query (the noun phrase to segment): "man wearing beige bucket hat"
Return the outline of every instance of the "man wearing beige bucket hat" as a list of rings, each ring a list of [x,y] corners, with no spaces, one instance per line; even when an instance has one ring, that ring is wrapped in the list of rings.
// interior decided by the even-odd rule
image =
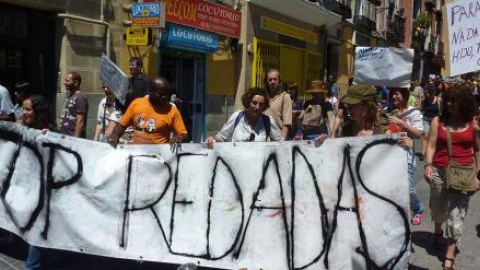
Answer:
[[[314,140],[318,135],[323,134],[328,134],[329,128],[334,118],[333,113],[333,106],[326,98],[328,91],[322,81],[312,81],[310,87],[306,92],[312,94],[313,98],[305,102],[302,112],[298,118],[302,121],[303,135],[303,140]]]

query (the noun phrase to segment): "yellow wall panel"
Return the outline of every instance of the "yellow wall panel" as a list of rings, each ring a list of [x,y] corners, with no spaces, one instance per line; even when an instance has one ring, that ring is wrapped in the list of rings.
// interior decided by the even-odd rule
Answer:
[[[207,58],[207,95],[234,95],[235,91],[235,62],[233,58],[227,59],[219,59],[210,54]]]

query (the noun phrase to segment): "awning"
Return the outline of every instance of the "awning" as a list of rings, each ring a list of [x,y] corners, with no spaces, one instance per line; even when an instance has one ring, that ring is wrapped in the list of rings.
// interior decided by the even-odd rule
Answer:
[[[248,0],[248,4],[253,4],[266,9],[271,10],[300,21],[317,26],[325,25],[328,29],[329,28],[341,22],[343,16],[329,11],[318,5],[314,3],[302,0]]]

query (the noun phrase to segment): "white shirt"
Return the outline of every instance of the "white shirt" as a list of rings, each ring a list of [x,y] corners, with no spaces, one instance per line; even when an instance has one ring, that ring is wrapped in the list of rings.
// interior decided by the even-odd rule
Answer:
[[[240,120],[235,128],[235,121],[240,112],[244,110],[240,110],[233,113],[227,122],[220,131],[217,135],[223,141],[231,141],[236,142],[247,141],[251,141],[250,138],[253,137],[253,141],[267,141],[264,121],[264,117],[260,117],[254,130],[251,129],[244,116]],[[270,141],[277,141],[281,140],[281,136],[279,128],[276,125],[272,117],[269,117],[270,121],[270,132],[269,136]]]
[[[116,123],[118,123],[121,116],[122,115],[120,110],[116,108],[114,104],[108,107],[106,107],[106,102],[107,98],[105,96],[100,102],[98,107],[97,116],[97,122],[103,130],[104,128],[105,130],[104,124],[104,122],[107,127],[110,121],[112,121]],[[106,141],[104,132],[103,131],[100,135],[99,141]]]
[[[13,113],[14,113],[14,107],[9,93],[7,89],[1,85],[0,86],[0,115],[9,115]]]
[[[21,123],[22,122],[23,114],[23,106],[19,105],[21,104],[17,104],[15,105],[14,106],[14,113],[16,120],[17,123]]]
[[[104,97],[100,102],[98,107],[97,116],[97,123],[101,125],[103,129],[103,121],[108,124],[109,120],[110,121],[118,122],[120,117],[121,117],[121,111],[117,109],[116,108],[114,104],[110,107],[106,107],[106,99],[108,98]]]
[[[410,106],[409,105],[406,111],[408,111],[412,110],[411,112],[404,117],[403,117],[406,122],[412,127],[414,127],[418,129],[419,131],[423,131],[423,116],[420,110],[419,110],[414,107]]]
[[[416,128],[420,131],[423,131],[423,115],[420,110],[414,107],[410,106],[409,105],[406,111],[406,112],[412,110],[412,111],[402,118],[402,119],[406,121],[409,126]],[[414,166],[415,166],[415,146],[408,150],[408,163]]]

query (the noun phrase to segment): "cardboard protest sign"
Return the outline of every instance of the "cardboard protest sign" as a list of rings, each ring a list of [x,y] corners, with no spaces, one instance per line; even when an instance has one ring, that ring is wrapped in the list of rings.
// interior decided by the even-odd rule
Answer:
[[[407,87],[410,83],[412,71],[414,53],[413,49],[374,47],[356,47],[355,51],[354,74],[354,82],[368,84],[377,86],[398,87]]]
[[[307,142],[216,143],[212,150],[201,144],[184,144],[173,153],[169,145],[127,145],[114,149],[107,144],[49,133],[45,135],[17,124],[0,122],[0,180],[3,187],[0,206],[0,226],[17,234],[33,245],[114,257],[174,263],[197,262],[203,266],[231,269],[343,269],[407,269],[410,238],[407,163],[407,152],[398,146],[396,140],[387,137],[351,138],[328,140],[318,148]]]
[[[126,75],[121,69],[106,56],[102,55],[100,66],[100,78],[103,83],[110,88],[117,98],[122,104],[125,104],[125,100],[129,85],[128,77]]]
[[[447,73],[451,77],[471,72],[480,70],[480,0],[457,0],[446,4],[446,15],[444,20],[444,24],[447,34],[446,46],[447,52],[446,58]]]

